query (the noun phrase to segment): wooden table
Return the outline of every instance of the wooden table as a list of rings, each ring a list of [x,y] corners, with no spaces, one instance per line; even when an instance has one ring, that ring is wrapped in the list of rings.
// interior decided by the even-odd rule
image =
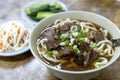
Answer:
[[[24,54],[12,57],[0,57],[0,80],[59,80],[47,71],[46,67],[37,61],[32,55],[30,51],[29,51],[25,53]],[[69,10],[81,10],[94,12],[104,16],[111,20],[119,27],[120,27],[120,2],[116,0],[60,0],[66,4]],[[12,20],[22,20],[21,15],[21,10],[23,7],[24,6],[32,0],[0,0],[0,24],[1,24],[7,21]],[[120,57],[116,62],[104,70],[97,78],[91,80],[120,80]]]

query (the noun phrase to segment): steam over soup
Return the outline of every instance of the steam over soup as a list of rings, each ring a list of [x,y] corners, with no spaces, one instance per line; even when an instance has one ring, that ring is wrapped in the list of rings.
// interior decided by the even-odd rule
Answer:
[[[101,67],[108,63],[108,62],[114,54],[114,47],[112,46],[112,42],[108,39],[111,39],[112,38],[108,31],[104,29],[98,25],[91,22],[86,21],[69,19],[64,19],[66,20],[56,20],[54,24],[50,27],[46,28],[45,30],[41,32],[37,40],[37,49],[42,60],[49,65],[65,70],[76,71],[80,71],[92,69]]]

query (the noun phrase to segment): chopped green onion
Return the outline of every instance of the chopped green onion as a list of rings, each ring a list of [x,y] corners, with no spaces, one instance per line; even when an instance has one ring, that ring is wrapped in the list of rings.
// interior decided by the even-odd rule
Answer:
[[[69,41],[65,41],[65,45],[68,46],[69,45]]]
[[[83,42],[85,42],[85,38],[79,38],[78,41]]]
[[[60,38],[56,35],[53,37],[56,39]]]
[[[69,45],[69,41],[66,40],[66,41],[60,43],[59,45],[64,46],[68,46]]]
[[[96,62],[102,62],[102,59],[97,59]]]
[[[74,48],[75,55],[76,54],[80,53],[79,52],[79,49],[78,48]]]
[[[52,51],[54,55],[58,54],[58,51],[54,50]]]
[[[87,54],[89,53],[85,52],[84,51],[83,56],[87,56]]]
[[[81,30],[81,34],[83,38],[84,37],[86,36],[86,31],[85,30]]]
[[[101,67],[101,64],[95,64],[95,67],[96,69]]]
[[[51,56],[53,53],[52,51],[46,51],[45,53]]]
[[[69,46],[72,46],[73,44],[74,43],[69,43]]]
[[[74,44],[73,49],[76,55],[77,54],[79,53],[79,49],[78,49],[76,44],[75,46]]]
[[[69,34],[67,33],[63,34],[61,34],[60,37],[61,40],[63,41],[67,38]]]
[[[90,46],[90,47],[95,48],[97,48],[97,43],[95,43],[93,42]]]
[[[82,30],[78,33],[78,38],[85,37],[86,35],[86,31]]]
[[[58,33],[60,31],[57,29],[55,29],[55,32]]]
[[[78,32],[74,32],[71,34],[75,37],[79,36],[78,35]]]
[[[71,42],[73,44],[75,39],[73,38],[71,38],[70,40],[70,44]]]
[[[63,42],[65,39],[65,37],[61,35],[60,38]]]
[[[78,42],[78,45],[80,45],[80,42]]]
[[[75,45],[74,44],[73,49],[77,48],[77,45]]]
[[[72,25],[71,27],[71,31],[78,31],[78,26],[76,25]]]
[[[86,31],[82,30],[81,30],[78,34],[78,41],[82,42],[80,41],[85,42],[86,40],[85,41]]]
[[[58,45],[65,46],[65,42],[62,42]]]

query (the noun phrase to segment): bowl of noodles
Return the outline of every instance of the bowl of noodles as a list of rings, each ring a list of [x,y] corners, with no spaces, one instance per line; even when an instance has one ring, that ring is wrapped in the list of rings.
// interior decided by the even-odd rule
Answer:
[[[2,25],[1,24],[0,31],[0,56],[13,56],[18,55],[24,53],[29,50],[28,39],[29,39],[30,29],[28,29],[28,27],[21,22],[19,21],[15,21],[15,20],[13,21],[9,21],[6,23]]]
[[[57,77],[64,80],[88,80],[95,77],[99,75],[102,70],[110,65],[114,62],[116,61],[120,54],[119,55],[120,47],[118,46],[114,46],[113,41],[111,40],[120,38],[120,31],[118,27],[109,20],[97,14],[89,12],[81,11],[66,11],[68,12],[64,12],[56,14],[40,21],[31,33],[29,42],[30,44],[30,49],[32,53],[35,57],[37,59],[43,64],[47,67],[50,72]]]

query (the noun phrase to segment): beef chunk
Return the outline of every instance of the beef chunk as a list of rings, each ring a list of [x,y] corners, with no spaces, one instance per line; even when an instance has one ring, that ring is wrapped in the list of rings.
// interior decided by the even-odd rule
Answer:
[[[65,48],[61,49],[60,54],[64,55],[65,54],[74,54],[74,51],[72,47],[68,46],[69,47],[63,47]]]
[[[58,57],[57,58],[59,59],[70,60],[75,56],[73,55],[67,54],[63,54],[61,55]]]
[[[80,44],[80,48],[79,46],[80,51],[84,52],[88,52],[89,48],[89,45],[87,43],[83,42],[81,43]]]
[[[104,35],[102,31],[98,30],[99,31],[94,32],[95,41],[98,42],[102,40],[104,40]]]
[[[56,40],[52,38],[53,39],[48,39],[47,43],[46,41],[47,49],[50,50],[57,48],[59,45],[59,41]]]
[[[69,47],[65,47],[59,51],[60,57],[59,55],[59,59],[69,60],[75,56],[74,53],[74,52],[73,48],[68,46]]]
[[[89,31],[91,32],[87,33],[87,38],[91,39],[89,40],[94,40],[94,31]]]
[[[67,23],[63,24],[63,25],[58,27],[58,29],[59,29],[61,34],[63,34],[70,30],[71,25],[72,27],[71,23]]]
[[[83,43],[82,43],[80,47],[80,49],[82,53],[79,53],[75,58],[74,58],[76,63],[80,66],[87,67],[91,64],[92,64],[93,61],[97,59],[99,55],[98,52],[95,51],[89,47],[88,46],[87,44]],[[86,52],[85,56],[83,53]]]
[[[89,51],[85,57],[84,58],[84,67],[86,67],[90,65],[95,59],[97,59],[99,54],[95,51],[93,49],[89,49]]]
[[[84,62],[84,55],[83,57],[82,53],[78,54],[74,59],[74,60],[79,66],[83,66]]]
[[[49,39],[48,40],[46,43],[48,51],[49,50],[57,48],[59,45],[59,41],[54,38],[55,32],[55,28],[52,27],[47,29],[41,33],[39,38],[41,39],[45,38]]]
[[[69,47],[64,47],[64,48],[60,50],[59,55],[60,53],[59,59],[64,59],[68,60],[74,57],[74,52],[73,48],[68,46]]]
[[[49,29],[50,28],[46,29],[43,31],[41,33],[38,38],[41,39],[42,39],[48,36],[49,34],[47,33],[51,30]]]
[[[61,34],[63,34],[70,30],[71,26],[73,25],[77,25],[79,30],[81,29],[80,26],[74,23],[68,23],[70,22],[63,24],[63,25],[58,27],[58,29],[59,29]]]
[[[70,23],[65,23],[65,24],[59,27],[59,29],[63,31],[70,30],[70,27],[73,25]]]

